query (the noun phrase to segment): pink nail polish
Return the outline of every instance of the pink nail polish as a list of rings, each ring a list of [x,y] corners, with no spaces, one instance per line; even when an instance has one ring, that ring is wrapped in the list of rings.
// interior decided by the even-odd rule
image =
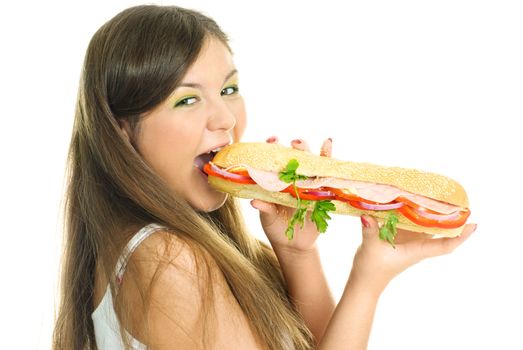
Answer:
[[[369,228],[370,226],[370,224],[368,220],[363,217],[365,216],[361,216],[360,218],[362,223],[364,227]]]
[[[274,136],[269,137],[266,141],[268,143],[272,143],[276,141],[276,137]]]
[[[328,138],[328,139],[332,144],[332,138]]]
[[[292,140],[291,143],[301,144],[303,142],[299,139],[294,139],[296,140]]]

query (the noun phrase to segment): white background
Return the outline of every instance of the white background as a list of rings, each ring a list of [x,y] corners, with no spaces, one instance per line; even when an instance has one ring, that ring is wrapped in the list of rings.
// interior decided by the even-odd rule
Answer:
[[[460,181],[468,191],[472,212],[471,221],[478,223],[478,230],[470,240],[451,255],[421,262],[393,281],[380,300],[368,349],[522,349],[521,329],[523,318],[521,277],[523,232],[520,221],[522,128],[523,64],[523,13],[517,1],[419,1],[313,2],[266,1],[261,2],[221,1],[177,1],[179,5],[201,10],[215,19],[230,36],[250,121],[243,141],[262,141],[275,134],[287,145],[294,138],[307,139],[316,153],[325,137],[333,137],[335,158],[414,168],[441,173]],[[53,317],[61,238],[59,210],[65,161],[73,117],[78,78],[87,43],[98,27],[124,8],[139,3],[134,1],[38,2],[2,5],[0,12],[1,55],[0,78],[2,116],[0,127],[2,226],[0,321],[2,348],[29,349],[49,349]],[[360,237],[360,219],[336,215],[319,244],[327,275],[337,299],[342,293]],[[253,232],[262,238],[256,211],[244,200],[245,215]]]

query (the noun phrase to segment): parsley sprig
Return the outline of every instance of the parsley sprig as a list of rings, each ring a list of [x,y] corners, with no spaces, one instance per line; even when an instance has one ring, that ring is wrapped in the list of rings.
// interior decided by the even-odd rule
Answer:
[[[311,220],[315,223],[317,228],[320,233],[325,233],[328,226],[327,219],[331,219],[327,212],[330,211],[335,211],[336,209],[335,205],[333,204],[331,200],[320,200],[315,203],[314,209],[311,215]]]
[[[385,224],[380,228],[379,233],[379,238],[384,241],[387,241],[394,249],[395,247],[394,240],[397,233],[397,229],[396,226],[398,222],[398,218],[396,214],[392,211],[388,214]]]
[[[287,236],[288,240],[292,240],[294,236],[294,229],[296,224],[300,224],[300,227],[303,228],[304,222],[306,215],[307,210],[307,206],[303,206],[305,207],[301,207],[297,208],[294,214],[289,221],[289,224],[285,232],[286,237]],[[308,201],[303,201],[302,200],[302,204],[306,204],[304,202],[308,205]]]
[[[289,221],[289,224],[285,232],[288,239],[292,241],[294,234],[294,229],[296,224],[300,224],[300,228],[303,228],[307,210],[310,201],[305,200],[301,200],[296,185],[296,180],[304,180],[308,178],[308,176],[297,174],[296,171],[299,166],[299,162],[295,159],[291,159],[284,170],[279,173],[279,179],[287,183],[292,183],[297,199],[297,208],[294,214]],[[336,210],[335,205],[329,200],[320,200],[315,203],[313,211],[311,215],[311,219],[315,224],[320,233],[324,233],[328,226],[327,221],[330,217],[327,212]]]

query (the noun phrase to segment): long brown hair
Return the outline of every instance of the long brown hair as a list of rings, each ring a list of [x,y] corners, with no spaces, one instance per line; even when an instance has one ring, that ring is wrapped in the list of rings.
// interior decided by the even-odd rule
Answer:
[[[77,107],[68,158],[67,187],[65,202],[64,251],[62,268],[61,297],[53,338],[53,349],[96,349],[94,331],[91,315],[94,310],[93,300],[96,266],[100,266],[107,276],[113,276],[115,263],[133,232],[130,228],[140,227],[153,222],[166,226],[172,234],[209,255],[213,260],[205,260],[207,264],[217,264],[234,295],[258,337],[269,349],[312,349],[312,336],[289,299],[279,265],[271,248],[253,237],[246,230],[238,204],[231,196],[219,210],[208,213],[197,212],[171,189],[142,159],[132,144],[126,141],[119,124],[123,119],[128,121],[134,134],[139,132],[140,116],[154,108],[169,96],[197,57],[205,38],[211,36],[220,40],[229,48],[227,37],[213,20],[198,12],[173,6],[138,6],[124,10],[101,27],[91,39],[85,58],[79,90]],[[113,302],[121,325],[126,316],[124,301],[115,298]],[[207,308],[202,314],[207,315],[213,300],[206,300]],[[109,277],[109,285],[115,296],[115,282]],[[147,304],[147,294],[143,293],[143,304]],[[212,290],[212,282],[205,287]],[[128,347],[128,339],[122,339]],[[133,273],[131,268],[125,276]]]

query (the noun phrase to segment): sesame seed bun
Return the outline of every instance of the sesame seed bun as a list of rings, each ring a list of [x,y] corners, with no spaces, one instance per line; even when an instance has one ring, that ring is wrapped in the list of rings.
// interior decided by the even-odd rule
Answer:
[[[463,187],[454,180],[438,174],[405,168],[380,166],[375,164],[351,162],[315,155],[311,153],[271,143],[234,143],[222,149],[213,159],[213,163],[223,168],[241,164],[245,164],[260,170],[278,172],[285,168],[290,159],[296,159],[299,163],[298,173],[308,176],[335,177],[351,180],[384,184],[394,186],[402,190],[444,202],[464,208],[468,208],[469,204],[467,195]],[[296,207],[297,203],[296,199],[288,193],[267,191],[256,184],[240,184],[217,177],[209,176],[209,183],[218,190],[229,193],[234,196],[244,198],[255,198],[291,207]],[[397,227],[406,230],[450,237],[458,236],[464,228],[446,229],[426,227],[415,224],[399,213]],[[365,214],[375,217],[378,221],[383,222],[388,214],[386,211],[366,211],[355,208],[342,201],[332,200],[336,207],[336,213],[358,216]]]

